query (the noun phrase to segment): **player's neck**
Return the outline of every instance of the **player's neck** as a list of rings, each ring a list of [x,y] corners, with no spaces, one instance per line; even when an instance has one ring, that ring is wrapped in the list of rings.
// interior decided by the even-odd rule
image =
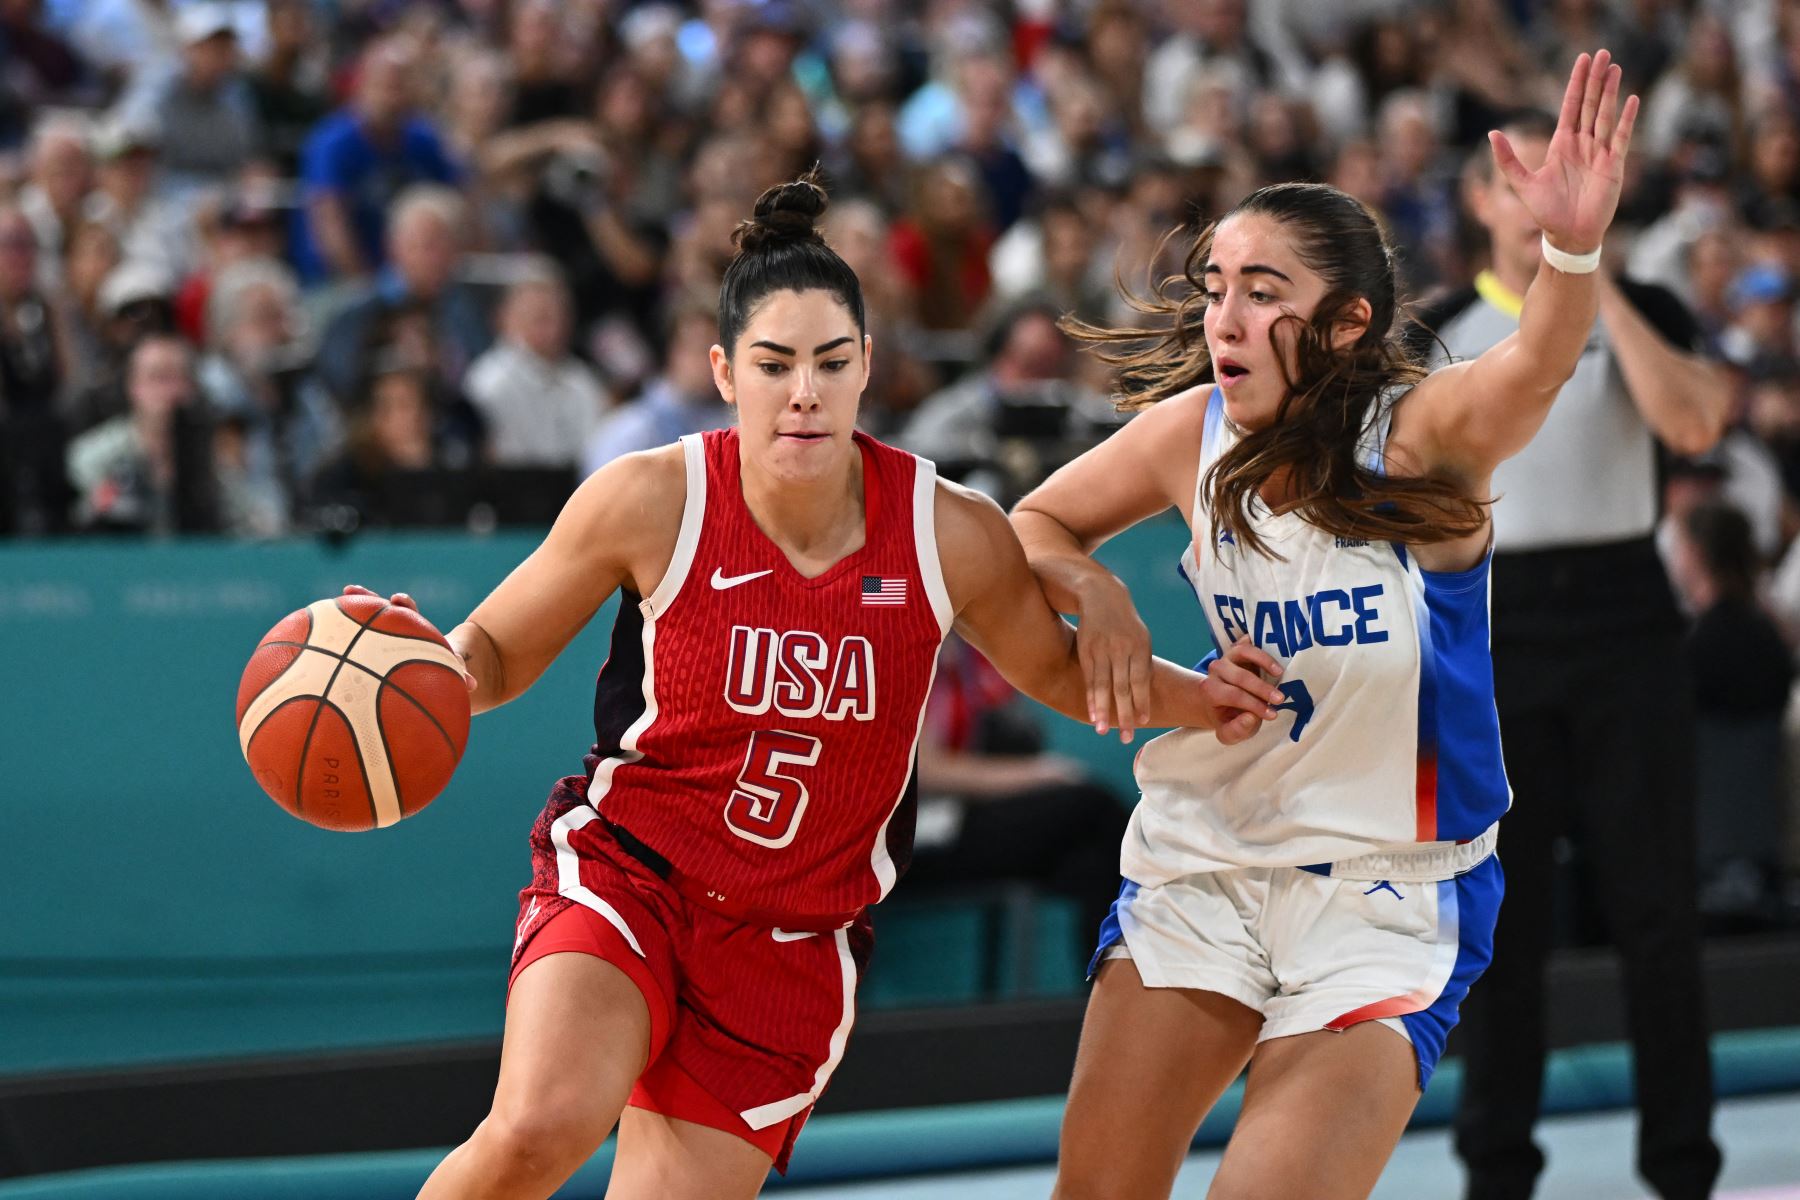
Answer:
[[[863,468],[861,453],[852,453],[844,471],[812,481],[779,481],[750,460],[742,460],[740,476],[745,503],[758,527],[785,552],[801,574],[816,574],[862,546],[865,539],[864,521]]]

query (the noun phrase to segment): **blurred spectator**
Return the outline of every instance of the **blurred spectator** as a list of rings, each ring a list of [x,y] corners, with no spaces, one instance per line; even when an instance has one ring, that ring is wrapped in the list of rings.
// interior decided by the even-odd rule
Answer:
[[[104,74],[115,93],[124,92],[128,103],[134,94],[153,94],[179,70],[181,41],[175,25],[179,7],[170,0],[85,0],[71,29],[71,41],[84,60]]]
[[[1413,295],[1421,295],[1443,279],[1451,257],[1457,220],[1453,180],[1440,173],[1438,166],[1442,159],[1427,97],[1421,92],[1399,91],[1390,94],[1381,106],[1378,121],[1382,184],[1379,208],[1387,222],[1389,235],[1399,251],[1401,282]],[[1273,176],[1277,178],[1293,177],[1290,171]]]
[[[68,445],[68,475],[77,492],[77,523],[86,529],[159,533],[207,530],[214,526],[211,441],[194,376],[191,354],[181,339],[162,333],[144,338],[133,348],[127,360],[124,384],[127,411],[80,435]]]
[[[405,188],[418,182],[454,183],[460,177],[431,121],[416,113],[413,73],[416,64],[406,44],[396,38],[373,44],[363,55],[354,103],[322,121],[307,142],[303,155],[304,218],[298,230],[296,256],[304,281],[355,280],[367,276],[385,264],[384,229],[387,215]]]
[[[583,453],[583,475],[589,474],[624,454],[666,445],[687,434],[728,426],[733,420],[733,412],[720,395],[713,379],[709,353],[718,333],[716,309],[693,298],[674,308],[662,372],[648,383],[638,397],[611,413],[596,430]]]
[[[196,188],[225,184],[262,149],[262,131],[254,91],[238,69],[238,42],[230,11],[213,0],[196,0],[180,11],[176,20],[182,46],[182,69],[143,104],[125,105],[119,119],[140,128],[152,121],[162,140],[159,187],[171,198],[184,201]]]
[[[1684,644],[1684,656],[1694,685],[1700,788],[1698,812],[1701,912],[1711,923],[1770,924],[1779,912],[1779,849],[1783,842],[1782,722],[1795,672],[1787,646],[1756,599],[1759,559],[1745,515],[1726,504],[1701,503],[1686,514],[1675,542],[1672,576],[1694,618]]]
[[[1721,346],[1728,360],[1741,366],[1747,366],[1759,360],[1781,360],[1794,358],[1794,286],[1788,272],[1777,263],[1759,262],[1746,267],[1733,281],[1728,294],[1733,319],[1721,337]]]
[[[272,181],[249,176],[236,190],[214,196],[195,206],[192,215],[194,253],[190,271],[182,281],[175,299],[177,327],[195,344],[207,343],[206,317],[213,276],[235,262],[259,258],[283,258],[287,243],[285,214],[276,206]]]
[[[979,178],[965,159],[945,158],[923,167],[917,177],[914,206],[891,228],[891,252],[896,265],[914,292],[918,327],[928,330],[967,330],[989,293],[991,282],[986,261],[994,239]]]
[[[213,412],[228,423],[221,425],[222,449],[230,460],[230,478],[221,477],[223,519],[228,528],[240,521],[262,537],[279,531],[289,516],[289,496],[305,497],[306,487],[325,461],[339,451],[344,435],[341,413],[311,370],[311,353],[296,280],[288,267],[272,259],[251,257],[223,267],[208,293],[207,348],[197,372]]]
[[[81,59],[65,41],[43,26],[42,0],[5,0],[0,3],[0,62],[7,66],[0,74],[0,152],[15,148],[27,134],[32,113],[53,103],[78,99],[88,81],[88,73]]]
[[[1736,190],[1735,198],[1739,213],[1755,229],[1770,229],[1785,222],[1800,220],[1800,130],[1793,115],[1783,110],[1771,110],[1758,116],[1751,124],[1745,171]]]
[[[574,59],[567,14],[559,0],[524,0],[512,7],[507,51],[513,77],[512,104],[508,125],[521,126],[578,115],[585,105],[574,75]]]
[[[401,195],[392,208],[387,243],[390,262],[369,290],[331,321],[322,340],[318,369],[323,380],[343,407],[355,407],[354,389],[373,361],[386,347],[383,337],[390,317],[403,310],[423,315],[431,342],[428,360],[413,359],[407,365],[432,372],[441,387],[458,389],[469,364],[485,350],[492,339],[484,307],[471,285],[458,278],[463,252],[461,246],[466,210],[456,191],[433,185],[417,185]]]
[[[67,374],[67,356],[53,306],[37,284],[38,241],[27,218],[18,208],[0,205],[0,532],[50,533],[63,528],[69,500],[62,462],[64,427],[55,408]]]
[[[905,210],[909,197],[909,169],[898,138],[893,105],[885,101],[876,100],[865,103],[854,112],[834,162],[831,174],[835,195],[862,198],[876,203],[889,218]]]
[[[1073,191],[1061,190],[1044,194],[1033,215],[1016,224],[997,241],[989,258],[997,298],[1009,302],[1030,294],[1044,294],[1057,308],[1090,321],[1103,320],[1115,297],[1108,242],[1095,237]]]
[[[369,525],[417,524],[416,513],[430,512],[441,498],[433,493],[449,484],[439,469],[446,464],[441,446],[434,384],[430,373],[391,362],[375,365],[350,420],[346,444],[340,455],[322,468],[313,486],[315,510],[347,509],[355,516],[349,521],[332,514],[337,529]],[[464,515],[448,506],[437,515],[459,523]]]
[[[1181,123],[1188,101],[1188,82],[1204,67],[1227,63],[1233,69],[1237,83],[1232,101],[1239,111],[1247,110],[1256,93],[1285,85],[1278,61],[1247,28],[1247,0],[1165,0],[1163,7],[1174,34],[1163,39],[1144,65],[1144,120],[1149,129],[1169,129]]]
[[[545,262],[508,289],[500,314],[498,342],[471,365],[465,384],[466,393],[485,419],[489,461],[502,466],[575,466],[612,400],[591,367],[570,353],[572,309],[569,293],[553,266]]]
[[[125,257],[158,264],[170,275],[180,278],[194,265],[193,217],[182,204],[157,196],[156,182],[160,155],[160,137],[149,128],[118,120],[96,132],[93,142],[98,184],[86,199],[83,212],[88,220],[103,224],[114,234]]]
[[[129,412],[125,365],[134,349],[145,337],[171,334],[175,331],[173,300],[175,283],[158,264],[125,259],[104,276],[96,298],[100,356],[84,365],[82,376],[89,381],[82,390],[69,396],[67,423],[73,435]]]
[[[1682,56],[1644,96],[1640,126],[1634,134],[1634,148],[1652,160],[1668,157],[1683,138],[1700,138],[1734,153],[1740,146],[1744,117],[1741,82],[1734,49],[1722,20],[1703,9],[1695,14],[1684,39]]]
[[[67,411],[73,399],[101,385],[108,377],[108,348],[103,334],[106,318],[101,306],[101,287],[108,275],[121,263],[123,257],[118,239],[107,225],[89,221],[77,227],[71,234],[61,274],[64,283],[58,294],[60,327],[67,340],[67,371],[61,386],[60,407]]]
[[[268,52],[249,77],[267,155],[285,175],[291,177],[300,173],[302,152],[309,132],[329,111],[328,56],[310,0],[269,0],[267,15],[269,42]]]
[[[40,282],[54,288],[68,233],[82,218],[82,204],[94,180],[89,145],[89,127],[84,118],[64,115],[45,115],[34,126],[28,151],[28,180],[20,190],[16,203],[30,221],[38,242]]]
[[[1009,504],[1072,456],[1088,429],[1089,416],[1098,399],[1071,383],[1077,363],[1074,345],[1058,326],[1060,311],[1042,297],[1029,297],[1000,311],[993,319],[981,356],[984,366],[926,399],[896,438],[900,445],[936,462],[947,477],[962,480]]]
[[[1116,898],[1117,848],[1126,828],[1127,810],[1109,790],[1093,780],[1080,762],[1046,751],[1039,717],[977,651],[953,635],[942,647],[918,745],[917,780],[920,793],[914,854],[908,873],[908,894],[916,899],[935,890],[955,890],[991,881],[1022,880],[1069,897],[1078,905],[1073,950],[1078,961],[1091,953],[1094,932]]]

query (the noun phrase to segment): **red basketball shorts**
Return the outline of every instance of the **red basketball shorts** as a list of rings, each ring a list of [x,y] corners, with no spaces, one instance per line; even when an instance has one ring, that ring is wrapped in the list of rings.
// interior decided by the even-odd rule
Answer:
[[[784,1173],[796,1136],[843,1054],[854,1017],[854,992],[873,942],[867,915],[847,927],[817,934],[748,924],[693,904],[629,853],[564,780],[533,832],[533,883],[521,893],[511,979],[540,957],[559,952],[586,952],[620,967],[644,995],[652,1020],[648,1063],[629,1100],[630,1105],[731,1133],[762,1149]]]

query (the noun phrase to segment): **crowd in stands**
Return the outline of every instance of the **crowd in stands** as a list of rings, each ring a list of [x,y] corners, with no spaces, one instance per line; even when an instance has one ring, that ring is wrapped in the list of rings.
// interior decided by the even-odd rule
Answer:
[[[1412,298],[1467,284],[1482,264],[1461,198],[1466,163],[1507,113],[1556,106],[1575,49],[1609,46],[1644,105],[1608,267],[1670,288],[1689,306],[1738,389],[1733,428],[1716,451],[1670,465],[1663,542],[1695,625],[1704,705],[1781,716],[1792,671],[1784,652],[1752,688],[1732,647],[1792,645],[1800,635],[1800,179],[1800,3],[1795,0],[384,0],[0,0],[0,535],[199,531],[257,538],[385,525],[541,518],[585,474],[614,456],[729,422],[706,363],[730,232],[761,189],[819,164],[833,196],[826,234],[864,281],[876,351],[862,424],[1008,501],[1116,424],[1106,370],[1072,344],[1057,319],[1132,320],[1116,281],[1139,288],[1179,267],[1189,240],[1165,236],[1273,180],[1323,179],[1367,201],[1388,227]]]

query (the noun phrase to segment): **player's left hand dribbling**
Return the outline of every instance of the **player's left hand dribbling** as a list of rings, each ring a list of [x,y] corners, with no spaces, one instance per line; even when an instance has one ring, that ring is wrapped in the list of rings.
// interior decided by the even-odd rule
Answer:
[[[416,602],[408,593],[393,593],[386,599],[394,606],[409,609],[415,613],[420,611]],[[468,672],[466,661],[453,644],[449,647],[455,653],[462,668],[465,685],[471,693],[477,690],[478,683],[474,676]],[[343,595],[356,595],[379,596],[375,591],[351,583],[343,588]]]

